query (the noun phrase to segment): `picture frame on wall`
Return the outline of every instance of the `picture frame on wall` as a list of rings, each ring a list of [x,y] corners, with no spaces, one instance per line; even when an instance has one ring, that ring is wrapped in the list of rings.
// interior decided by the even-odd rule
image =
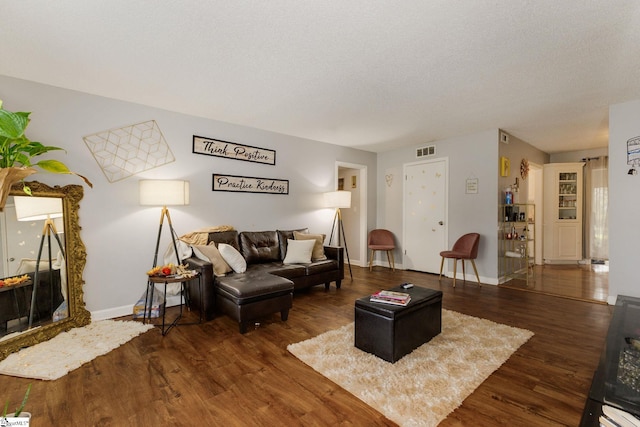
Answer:
[[[470,178],[466,180],[465,193],[468,194],[478,194],[478,178]]]
[[[276,165],[276,151],[271,149],[263,148],[221,140],[193,135],[193,143],[192,150],[194,154],[200,154],[231,159],[271,165]]]
[[[500,176],[503,177],[508,177],[510,174],[510,162],[509,158],[502,156],[504,157],[500,157]]]
[[[289,180],[231,175],[221,174],[213,174],[212,191],[231,192],[254,193],[286,195],[289,194]]]

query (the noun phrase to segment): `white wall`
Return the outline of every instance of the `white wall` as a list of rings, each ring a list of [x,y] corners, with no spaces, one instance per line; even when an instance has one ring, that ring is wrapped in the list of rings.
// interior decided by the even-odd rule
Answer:
[[[627,155],[627,140],[633,137],[640,136],[640,100],[610,106],[609,125],[609,241],[610,248],[609,297],[609,303],[613,304],[617,295],[640,297],[640,273],[636,264],[638,251],[640,243],[640,229],[637,225],[640,214],[640,175],[628,175]]]
[[[463,234],[470,232],[477,232],[481,234],[481,239],[478,258],[476,262],[481,279],[489,283],[497,283],[497,221],[498,199],[497,195],[498,181],[498,130],[494,129],[470,135],[452,138],[422,145],[436,145],[436,157],[449,157],[448,241],[450,246]],[[399,248],[396,252],[396,264],[402,264],[402,219],[403,164],[419,161],[415,155],[417,146],[378,154],[378,167],[379,173],[377,185],[378,191],[378,227],[391,230],[396,237]],[[479,194],[465,194],[465,186],[467,178],[478,178]],[[387,177],[392,177],[391,186],[387,184]]]
[[[507,157],[510,161],[510,174],[506,177],[499,176],[499,182],[497,190],[500,203],[503,203],[504,195],[504,190],[508,187],[513,187],[516,178],[518,178],[520,190],[517,194],[514,192],[514,202],[519,203],[525,203],[529,200],[528,187],[528,183],[521,178],[520,166],[523,159],[527,159],[531,163],[542,165],[549,162],[549,155],[532,146],[526,142],[509,134],[509,144],[499,143],[499,156]],[[541,207],[536,207],[536,211],[538,215],[537,221],[541,226],[542,222],[542,214]]]
[[[337,188],[334,182],[336,161],[367,165],[369,171],[368,194],[368,230],[376,225],[376,155],[372,153],[176,113],[6,77],[0,75],[0,96],[6,109],[13,111],[32,111],[32,120],[27,135],[46,144],[66,148],[67,154],[60,152],[53,156],[67,164],[72,170],[88,177],[95,184],[93,189],[86,187],[79,214],[82,238],[87,248],[87,263],[84,273],[86,307],[100,318],[125,314],[140,296],[146,285],[145,272],[151,267],[157,234],[160,212],[158,208],[143,207],[138,204],[138,180],[143,179],[185,179],[191,181],[191,205],[169,209],[178,235],[203,227],[228,224],[240,230],[268,230],[307,227],[314,233],[330,233],[333,211],[322,207],[322,193]],[[83,136],[154,119],[157,122],[177,161],[114,183],[109,183],[83,141]],[[193,134],[276,150],[276,165],[272,166],[196,154],[192,154],[192,138]],[[249,194],[212,192],[212,173],[286,179],[290,181],[290,195]],[[39,173],[32,178],[50,185],[82,184],[80,180],[73,177]]]

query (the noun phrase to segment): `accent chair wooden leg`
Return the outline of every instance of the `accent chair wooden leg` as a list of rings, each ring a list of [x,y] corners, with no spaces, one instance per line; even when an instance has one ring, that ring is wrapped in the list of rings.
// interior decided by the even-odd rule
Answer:
[[[371,253],[369,263],[369,270],[372,271],[372,264],[375,252],[375,250],[371,250]]]
[[[445,259],[445,257],[441,257],[441,264],[440,268],[439,281],[441,280],[443,268],[444,263]]]
[[[463,282],[466,282],[465,264],[465,259],[461,259],[462,266],[463,278]]]
[[[474,271],[476,275],[479,286],[481,286],[481,284],[479,278],[479,277],[475,263],[473,259],[471,259],[471,261]]]
[[[457,263],[458,259],[456,258],[454,258],[454,267],[453,286],[455,289],[456,281],[456,277]]]
[[[393,251],[389,251],[391,256],[392,271],[395,272],[395,263]]]

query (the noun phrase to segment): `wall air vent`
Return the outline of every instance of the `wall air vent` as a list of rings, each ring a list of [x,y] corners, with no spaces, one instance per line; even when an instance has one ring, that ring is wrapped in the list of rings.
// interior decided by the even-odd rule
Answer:
[[[500,140],[502,143],[509,144],[510,140],[509,139],[509,135],[503,132],[500,132]]]
[[[416,152],[416,158],[420,158],[428,156],[434,156],[436,152],[435,145],[429,145],[431,146],[422,147],[417,149]]]

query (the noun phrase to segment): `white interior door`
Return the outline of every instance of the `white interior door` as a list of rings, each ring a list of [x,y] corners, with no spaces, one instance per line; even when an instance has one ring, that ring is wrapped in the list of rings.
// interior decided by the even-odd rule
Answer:
[[[407,269],[439,274],[440,264],[440,251],[447,249],[447,194],[448,170],[447,159],[438,159],[404,166],[404,243],[403,266]]]

